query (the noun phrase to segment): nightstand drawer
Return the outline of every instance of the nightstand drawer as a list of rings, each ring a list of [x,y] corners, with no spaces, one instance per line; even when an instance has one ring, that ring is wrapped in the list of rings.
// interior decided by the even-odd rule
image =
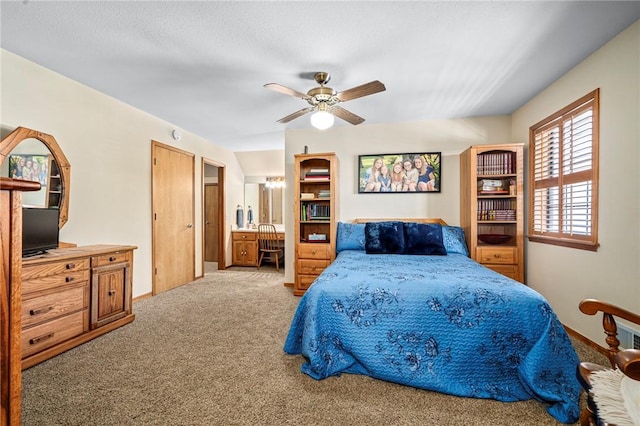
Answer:
[[[23,329],[67,314],[71,312],[79,311],[88,306],[88,300],[85,302],[85,287],[76,287],[42,296],[36,297],[32,299],[24,299],[22,306],[22,327]]]
[[[297,273],[301,274],[305,274],[318,275],[331,263],[327,260],[319,260],[299,259],[298,262]]]
[[[309,243],[305,244],[301,242],[298,246],[298,257],[306,259],[317,259],[330,260],[329,244],[319,243]]]
[[[516,248],[512,247],[477,247],[477,254],[478,262],[484,264],[514,264],[518,263]]]
[[[494,271],[511,278],[518,281],[518,265],[499,265],[485,264],[484,266],[493,270]]]
[[[301,290],[307,290],[317,277],[317,275],[298,275],[298,278],[299,282],[297,288]]]
[[[72,338],[82,334],[84,330],[83,326],[84,312],[80,311],[75,313],[23,330],[21,339],[22,347],[22,357],[24,358]]]

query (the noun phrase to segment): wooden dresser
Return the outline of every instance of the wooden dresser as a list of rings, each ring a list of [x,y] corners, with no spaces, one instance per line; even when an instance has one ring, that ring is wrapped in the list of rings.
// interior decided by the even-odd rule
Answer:
[[[52,250],[46,254],[30,258],[23,259],[22,272],[22,369],[25,369],[83,343],[133,321],[135,316],[132,312],[132,283],[133,251],[137,247],[114,245],[93,245]]]

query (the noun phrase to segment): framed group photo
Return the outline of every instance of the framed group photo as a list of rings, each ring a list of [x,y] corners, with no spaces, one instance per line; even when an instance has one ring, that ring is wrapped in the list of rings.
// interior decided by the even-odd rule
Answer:
[[[425,153],[410,153],[363,155],[358,155],[358,193],[399,193],[440,192],[441,186],[441,152],[427,152]]]
[[[29,154],[10,154],[8,158],[9,166],[9,177],[17,179],[39,182],[42,186],[47,186],[47,181],[49,161],[49,155]]]

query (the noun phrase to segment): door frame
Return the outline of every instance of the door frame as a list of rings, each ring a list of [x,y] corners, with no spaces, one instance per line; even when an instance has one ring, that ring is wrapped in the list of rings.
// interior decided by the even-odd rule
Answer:
[[[205,165],[213,166],[218,168],[218,262],[218,270],[222,270],[226,269],[226,246],[225,219],[226,215],[225,198],[225,164],[203,157],[201,163],[201,184],[202,228],[202,236],[201,240],[202,244],[202,251],[201,266],[204,276],[205,266],[205,258],[204,254],[205,246],[205,207],[204,203],[205,181]]]

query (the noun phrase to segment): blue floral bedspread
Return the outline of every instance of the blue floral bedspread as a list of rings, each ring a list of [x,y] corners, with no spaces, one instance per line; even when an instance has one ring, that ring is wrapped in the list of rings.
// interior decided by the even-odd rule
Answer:
[[[352,250],[341,252],[333,263],[320,275],[301,299],[291,325],[284,348],[287,354],[302,354],[306,359],[301,371],[318,380],[343,373],[361,374],[384,380],[454,395],[510,401],[534,399],[548,403],[547,411],[560,422],[573,423],[578,420],[580,387],[574,374],[579,360],[564,329],[544,297],[528,287],[488,269],[461,254],[441,256],[377,255]]]

